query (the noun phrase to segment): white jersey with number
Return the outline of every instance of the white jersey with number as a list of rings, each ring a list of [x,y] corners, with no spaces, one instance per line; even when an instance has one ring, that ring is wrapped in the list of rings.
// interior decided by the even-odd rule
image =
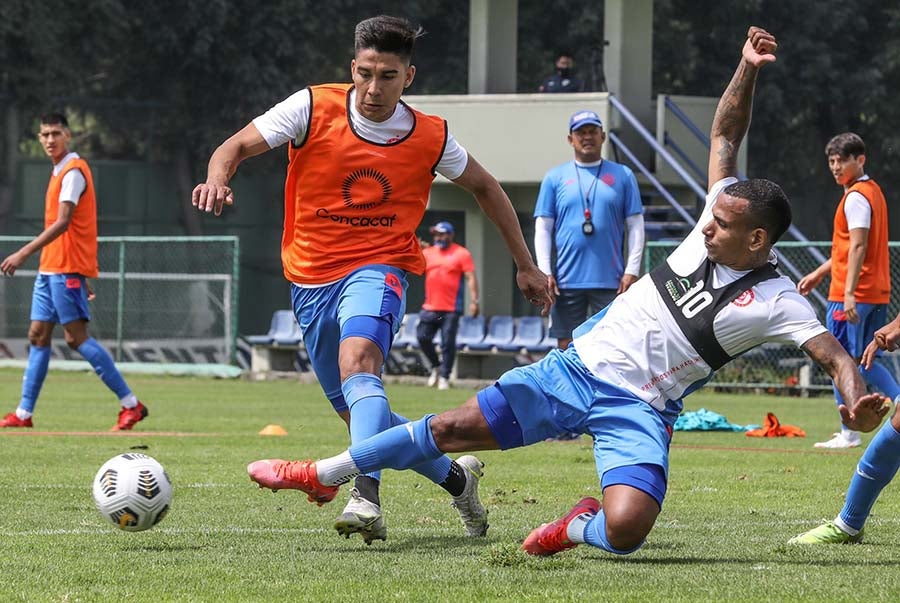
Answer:
[[[682,398],[704,384],[712,376],[713,370],[699,355],[675,322],[649,275],[645,275],[604,310],[576,330],[573,344],[585,366],[600,379],[629,391],[659,410],[680,411]],[[733,357],[765,342],[785,343],[800,346],[810,339],[826,331],[807,300],[799,294],[792,280],[782,276],[758,283],[719,311],[713,323],[713,332],[718,342],[727,354]],[[689,275],[708,257],[702,229],[710,220],[715,199],[726,186],[737,181],[733,178],[726,178],[714,184],[708,194],[705,208],[696,226],[669,257],[669,266],[678,275]],[[734,281],[750,271],[738,271],[716,264],[713,273],[713,287],[717,289]],[[769,261],[775,263],[774,253]]]

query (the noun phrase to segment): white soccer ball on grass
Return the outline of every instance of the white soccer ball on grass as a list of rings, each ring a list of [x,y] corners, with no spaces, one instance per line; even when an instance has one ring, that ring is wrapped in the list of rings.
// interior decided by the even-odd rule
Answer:
[[[149,529],[161,521],[168,511],[172,500],[172,485],[162,465],[150,456],[140,453],[125,453],[113,457],[101,466],[93,481],[93,498],[99,512],[109,521],[121,530],[135,532]]]

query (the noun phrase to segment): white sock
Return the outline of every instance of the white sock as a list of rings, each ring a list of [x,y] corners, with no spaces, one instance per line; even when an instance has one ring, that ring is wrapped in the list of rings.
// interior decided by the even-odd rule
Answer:
[[[349,479],[361,473],[350,455],[349,451],[345,451],[339,455],[322,460],[316,461],[317,476],[320,483],[327,486],[346,483]]]
[[[32,417],[34,414],[20,407],[18,407],[15,412],[15,415],[21,420],[26,420]]]
[[[567,527],[567,537],[571,542],[580,543],[585,543],[584,531],[587,525],[596,515],[591,513],[582,513],[571,520]]]
[[[131,393],[126,396],[120,400],[122,407],[128,409],[132,409],[136,407],[138,403],[138,400],[134,394]]]
[[[834,521],[834,524],[842,531],[852,536],[856,536],[860,531],[849,526],[844,522],[840,516],[837,516]]]

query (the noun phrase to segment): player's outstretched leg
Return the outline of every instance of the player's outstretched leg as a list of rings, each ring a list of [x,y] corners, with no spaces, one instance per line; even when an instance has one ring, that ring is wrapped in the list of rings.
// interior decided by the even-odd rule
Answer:
[[[248,464],[247,470],[251,480],[259,484],[260,488],[268,488],[274,491],[282,489],[293,489],[300,490],[306,493],[310,502],[315,502],[320,506],[334,499],[338,492],[339,485],[322,485],[317,477],[316,464],[311,461],[289,461],[277,459],[265,459]]]
[[[600,502],[594,497],[585,497],[578,502],[565,516],[551,523],[543,524],[531,532],[523,543],[522,548],[527,554],[539,556],[548,556],[576,546],[580,543],[575,541],[568,534],[569,525],[576,519],[583,525],[595,517],[600,509]]]

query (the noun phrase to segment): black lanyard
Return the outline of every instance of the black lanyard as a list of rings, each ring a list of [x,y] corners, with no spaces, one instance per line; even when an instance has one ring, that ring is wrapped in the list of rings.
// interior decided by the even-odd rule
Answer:
[[[593,180],[586,194],[584,194],[583,206],[584,210],[584,222],[582,226],[583,233],[588,236],[594,233],[594,227],[592,221],[592,214],[591,209],[593,193],[597,184],[600,179],[600,174],[602,167],[602,160],[597,167],[597,171]],[[576,176],[578,184],[579,194],[583,194],[583,189],[580,182],[580,175],[578,163],[573,162],[575,167]]]

